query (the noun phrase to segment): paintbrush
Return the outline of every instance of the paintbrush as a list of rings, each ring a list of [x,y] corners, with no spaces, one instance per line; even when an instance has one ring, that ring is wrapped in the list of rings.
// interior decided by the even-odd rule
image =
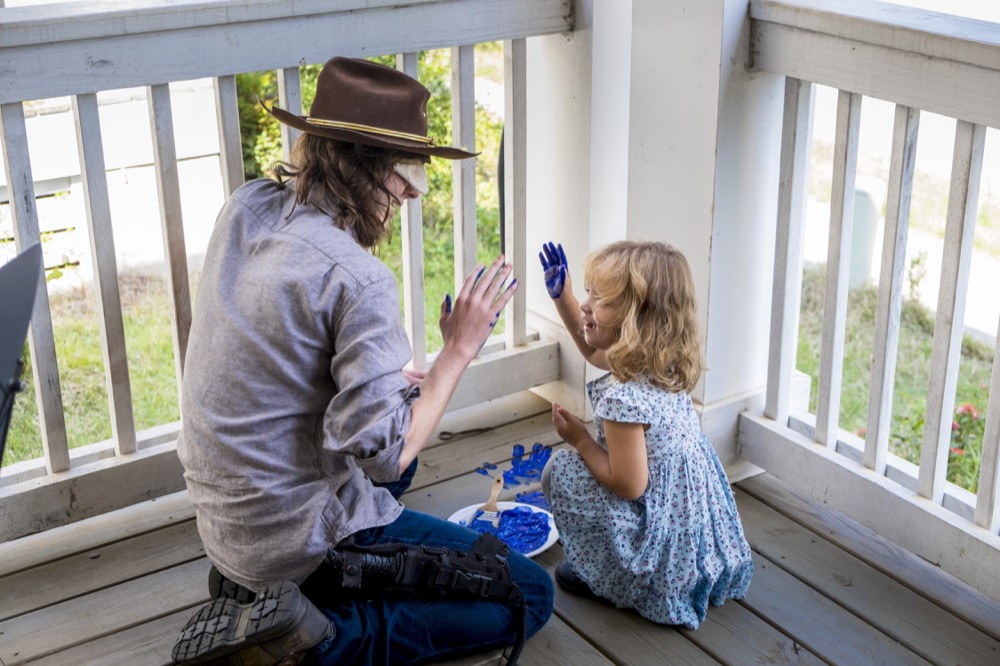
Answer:
[[[481,520],[489,522],[496,528],[499,527],[500,519],[500,511],[497,504],[497,499],[504,486],[504,478],[502,472],[493,479],[490,496],[486,503],[479,507],[474,514],[476,520]],[[483,515],[478,515],[480,511]]]

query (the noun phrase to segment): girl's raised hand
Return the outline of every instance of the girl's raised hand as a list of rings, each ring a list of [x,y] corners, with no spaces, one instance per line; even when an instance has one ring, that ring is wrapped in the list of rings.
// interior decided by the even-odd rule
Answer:
[[[538,254],[544,273],[545,283],[549,296],[553,299],[559,299],[564,289],[568,275],[568,263],[562,246],[550,242],[543,245],[542,251]]]
[[[448,295],[442,304],[439,322],[446,348],[454,349],[467,362],[476,356],[491,333],[498,320],[503,309],[515,293],[518,283],[516,279],[506,286],[506,282],[512,271],[512,265],[506,264],[501,254],[489,267],[481,267],[468,275],[453,305]]]
[[[554,428],[563,440],[575,448],[581,440],[591,436],[582,422],[557,403],[553,403],[552,408],[552,415]]]

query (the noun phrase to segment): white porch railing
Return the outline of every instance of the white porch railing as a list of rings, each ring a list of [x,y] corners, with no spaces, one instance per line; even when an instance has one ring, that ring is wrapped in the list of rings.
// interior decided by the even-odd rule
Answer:
[[[18,250],[41,240],[23,101],[72,96],[111,416],[112,441],[69,450],[48,298],[44,285],[39,287],[29,340],[45,457],[2,469],[0,476],[0,542],[183,489],[183,481],[173,445],[178,424],[165,424],[150,431],[137,432],[134,421],[102,138],[102,128],[98,113],[97,92],[130,87],[146,87],[168,281],[177,376],[180,381],[192,313],[169,83],[213,77],[217,115],[204,121],[218,125],[224,195],[228,195],[244,182],[234,75],[241,72],[278,70],[279,105],[291,109],[301,108],[299,66],[339,55],[362,57],[395,52],[399,67],[415,76],[418,50],[451,48],[454,142],[469,146],[475,143],[472,50],[477,42],[505,41],[505,251],[518,276],[526,274],[524,183],[525,127],[525,38],[567,31],[573,27],[569,0],[294,0],[107,1],[0,10],[0,116],[4,160]],[[489,343],[467,374],[450,407],[458,409],[559,378],[557,343],[543,342],[527,330],[523,289],[507,308],[505,332]],[[408,202],[403,212],[404,295],[405,315],[418,368],[429,362],[424,326],[423,251],[420,202]],[[471,160],[454,165],[456,283],[476,265],[475,167]],[[285,127],[285,151],[295,139]]]
[[[1000,129],[1000,33],[996,25],[859,0],[751,0],[753,69],[786,76],[768,382],[764,414],[743,414],[740,425],[741,455],[993,596],[1000,599],[1000,536],[1000,347],[995,353],[983,444],[978,497],[945,481],[973,237],[987,126]],[[888,447],[914,165],[921,110],[957,119],[944,248],[920,466],[916,467],[890,454]],[[860,106],[865,95],[896,103],[867,422],[863,450],[839,428],[839,418]],[[824,317],[816,415],[791,412],[790,389],[795,362],[802,268],[802,246],[812,103],[815,83],[839,89],[834,154]]]

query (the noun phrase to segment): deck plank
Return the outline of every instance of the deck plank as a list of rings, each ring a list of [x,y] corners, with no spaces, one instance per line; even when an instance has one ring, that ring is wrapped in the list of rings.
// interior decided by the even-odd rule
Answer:
[[[1000,662],[1000,643],[956,616],[801,525],[794,522],[738,489],[736,495],[746,534],[752,548],[800,579],[808,580],[819,591],[929,661],[940,663],[995,665]]]
[[[720,663],[716,659],[704,652],[686,636],[674,628],[655,624],[630,611],[624,611],[567,593],[557,586],[555,600],[555,614],[594,644],[615,663],[637,666],[651,666],[664,664],[700,666]],[[565,558],[560,544],[537,557],[537,561],[551,572]]]
[[[826,663],[810,651],[777,629],[759,618],[738,602],[729,601],[718,607],[710,607],[705,620],[697,630],[680,629],[682,633],[703,650],[726,665],[739,666],[750,663],[787,664],[808,664],[818,666]]]
[[[949,609],[1000,641],[1000,602],[994,600],[928,562],[832,509],[794,491],[772,475],[762,474],[742,481],[739,486],[742,490],[797,522],[808,527],[830,541],[855,553],[858,557],[909,587],[920,590],[937,604]]]
[[[524,649],[518,662],[519,666],[609,666],[613,663],[594,649],[587,641],[559,618],[554,615],[545,626],[525,644]],[[441,662],[439,666],[494,666],[500,662],[501,651],[497,650],[477,655]]]
[[[15,666],[83,643],[91,639],[123,631],[142,623],[162,617],[203,602],[208,598],[205,583],[210,564],[203,558],[158,572],[30,613],[0,623],[0,632],[5,639],[0,646],[0,662],[8,666]]]
[[[59,666],[92,664],[104,666],[170,666],[173,662],[171,655],[172,648],[183,627],[193,613],[194,608],[189,608],[98,638],[31,662],[31,666]]]
[[[922,666],[930,663],[889,637],[757,553],[754,553],[754,576],[744,604],[773,626],[778,626],[794,640],[831,664],[873,664],[907,666]],[[815,631],[818,626],[824,627],[825,631]]]
[[[104,514],[94,521],[83,521],[62,526],[0,544],[0,576],[4,576],[29,567],[36,567],[42,563],[97,548],[105,544],[159,528],[166,524],[186,521],[194,518],[194,509],[188,500],[186,491],[181,491]],[[100,522],[101,530],[90,529],[95,522]]]
[[[184,522],[102,546],[48,563],[31,570],[23,571],[0,578],[0,589],[3,589],[5,601],[0,610],[0,621],[139,577],[163,569],[203,557],[204,551],[194,520]]]
[[[605,666],[613,663],[608,658],[596,651],[588,641],[560,618],[554,615],[549,621],[525,646],[520,663],[526,666]],[[491,665],[498,662],[492,661]]]

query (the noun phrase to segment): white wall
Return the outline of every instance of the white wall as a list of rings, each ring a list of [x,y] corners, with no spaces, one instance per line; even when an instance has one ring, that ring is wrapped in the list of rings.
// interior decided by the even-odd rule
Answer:
[[[596,4],[608,4],[606,0],[574,0],[575,30],[569,34],[528,39],[527,86],[527,211],[528,274],[524,282],[527,289],[527,306],[531,315],[529,325],[560,341],[562,380],[538,389],[538,393],[547,399],[559,402],[575,413],[585,415],[588,408],[583,388],[586,366],[563,327],[545,289],[540,265],[535,256],[545,242],[552,241],[563,245],[570,263],[571,276],[582,275],[582,260],[592,246],[590,238],[593,220],[590,210],[592,189],[591,185],[592,65],[594,46],[594,13]],[[576,292],[582,287],[582,280],[578,280]]]
[[[598,1],[594,9],[593,90],[591,97],[592,114],[591,135],[593,160],[591,164],[590,216],[591,249],[628,236],[627,219],[628,192],[632,169],[629,125],[632,106],[626,101],[631,98],[633,83],[629,74],[632,58],[633,17],[631,0],[623,2]]]

